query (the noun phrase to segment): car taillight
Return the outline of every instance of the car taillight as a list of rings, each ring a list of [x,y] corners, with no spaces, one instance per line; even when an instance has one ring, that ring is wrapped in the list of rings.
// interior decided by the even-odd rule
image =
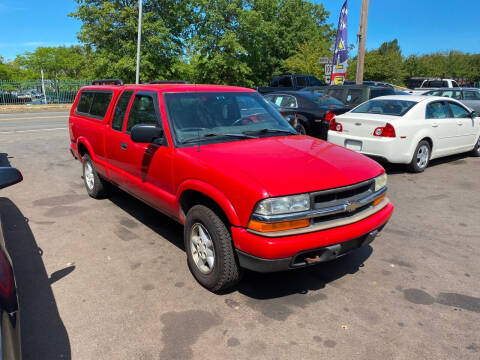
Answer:
[[[374,130],[373,134],[374,136],[385,137],[396,137],[396,135],[394,127],[389,123],[387,123],[385,127],[378,127]]]
[[[324,119],[325,121],[330,122],[331,120],[335,118],[335,114],[331,111],[329,111],[325,114]]]
[[[334,116],[330,121],[329,131],[330,130],[340,132],[344,131],[343,130],[343,128],[342,124],[337,122]]]

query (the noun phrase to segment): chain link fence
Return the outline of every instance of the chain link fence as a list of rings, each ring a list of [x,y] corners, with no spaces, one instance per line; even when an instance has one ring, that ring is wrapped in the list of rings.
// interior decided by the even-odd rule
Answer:
[[[92,81],[84,80],[44,80],[44,92],[42,86],[42,80],[24,80],[20,81],[4,80],[0,80],[0,105],[19,105],[23,104],[27,105],[44,104],[68,104],[73,102],[78,91],[83,86],[90,85]]]

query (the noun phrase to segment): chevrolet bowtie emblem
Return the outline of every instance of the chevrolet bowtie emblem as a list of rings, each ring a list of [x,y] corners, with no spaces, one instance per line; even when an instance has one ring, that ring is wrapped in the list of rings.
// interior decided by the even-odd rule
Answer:
[[[359,206],[359,204],[357,203],[352,203],[348,201],[345,204],[345,210],[348,212],[352,212],[356,210]]]

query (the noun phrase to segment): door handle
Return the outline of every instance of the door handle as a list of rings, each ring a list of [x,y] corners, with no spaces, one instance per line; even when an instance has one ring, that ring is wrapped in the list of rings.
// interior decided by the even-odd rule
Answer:
[[[435,128],[439,126],[439,124],[437,123],[432,123],[432,127],[436,127]]]
[[[120,146],[122,150],[127,150],[127,144],[125,142],[121,142]]]
[[[462,126],[463,126],[463,123],[461,122],[457,122],[457,125]]]

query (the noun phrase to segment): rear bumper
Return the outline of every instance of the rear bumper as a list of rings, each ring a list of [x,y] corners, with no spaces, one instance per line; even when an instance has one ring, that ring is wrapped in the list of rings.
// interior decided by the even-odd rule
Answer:
[[[364,137],[349,135],[333,131],[328,131],[328,141],[337,145],[348,148],[347,144],[347,140],[351,140],[361,142],[362,145],[361,150],[355,150],[358,152],[369,156],[382,158],[392,163],[408,163],[412,160],[412,155],[409,150],[409,144],[407,139],[382,137]]]
[[[263,273],[284,271],[299,268],[315,265],[336,259],[345,255],[361,247],[369,245],[383,228],[385,224],[378,228],[358,238],[337,244],[332,245],[300,252],[294,256],[280,259],[266,259],[247,254],[237,249],[237,253],[239,261],[241,267],[254,271]]]
[[[381,230],[393,213],[394,207],[392,203],[388,203],[386,206],[376,213],[360,221],[347,225],[314,232],[296,235],[279,237],[266,237],[251,233],[244,228],[236,227],[231,228],[233,240],[243,266],[247,268],[251,267],[249,264],[258,258],[268,263],[275,261],[290,264],[293,258],[297,257],[300,253],[327,248],[332,245],[340,244],[361,238],[376,230]],[[285,268],[284,264],[278,267]],[[286,265],[286,270],[290,267]]]

